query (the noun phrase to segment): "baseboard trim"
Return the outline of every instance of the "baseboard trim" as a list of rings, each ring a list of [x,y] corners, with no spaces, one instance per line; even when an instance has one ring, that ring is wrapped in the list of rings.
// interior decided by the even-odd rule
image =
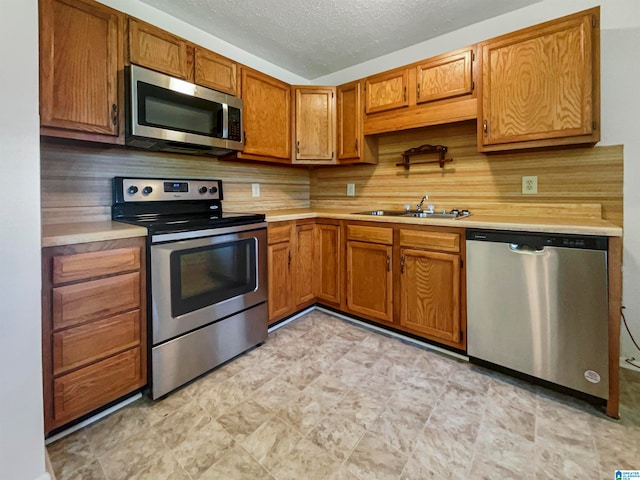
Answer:
[[[107,409],[63,431],[52,436],[45,440],[45,445],[48,445],[56,441],[73,433],[78,430],[99,420],[124,407],[141,398],[143,394],[138,393]]]
[[[328,314],[358,325],[364,328],[375,331],[384,335],[396,338],[402,341],[416,346],[423,349],[432,350],[442,354],[462,360],[469,361],[469,357],[431,344],[426,342],[421,341],[381,327],[366,323],[344,314],[336,312],[332,310],[326,309],[320,306],[316,306],[313,308]]]

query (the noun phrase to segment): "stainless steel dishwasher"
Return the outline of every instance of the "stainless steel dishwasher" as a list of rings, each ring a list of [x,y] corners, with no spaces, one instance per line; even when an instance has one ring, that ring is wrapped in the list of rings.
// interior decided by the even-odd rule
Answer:
[[[608,342],[607,237],[478,230],[469,229],[467,233],[467,266],[468,354],[471,359],[487,362],[603,399],[608,399]]]

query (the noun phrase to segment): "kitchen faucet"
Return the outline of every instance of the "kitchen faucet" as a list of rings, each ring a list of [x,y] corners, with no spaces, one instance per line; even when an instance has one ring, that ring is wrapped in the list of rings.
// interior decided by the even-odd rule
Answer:
[[[424,202],[428,200],[428,195],[425,195],[420,201],[417,205],[417,211],[420,212],[422,211],[422,207],[424,203]]]

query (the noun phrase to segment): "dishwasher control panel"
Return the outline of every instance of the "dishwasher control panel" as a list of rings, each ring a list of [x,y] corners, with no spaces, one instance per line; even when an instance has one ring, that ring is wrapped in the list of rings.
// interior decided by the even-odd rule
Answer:
[[[505,231],[468,229],[466,235],[466,239],[471,240],[524,245],[535,247],[561,247],[594,250],[607,250],[608,241],[607,237],[582,235],[562,234],[531,232]]]

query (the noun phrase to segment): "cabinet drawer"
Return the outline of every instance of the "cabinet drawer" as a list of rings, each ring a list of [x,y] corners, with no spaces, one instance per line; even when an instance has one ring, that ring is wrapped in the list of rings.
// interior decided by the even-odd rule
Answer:
[[[59,332],[53,335],[53,375],[58,375],[68,370],[87,364],[115,353],[138,345],[140,341],[140,309]]]
[[[268,226],[268,244],[273,244],[285,242],[289,242],[291,240],[294,226],[293,222],[291,224],[271,226]]]
[[[460,235],[455,233],[401,229],[400,232],[400,246],[409,246],[419,248],[424,248],[450,252],[460,252]]]
[[[392,228],[355,225],[347,225],[347,236],[349,240],[356,240],[360,241],[378,243],[390,245],[393,243],[393,232]]]
[[[135,247],[110,250],[59,256],[53,257],[53,285],[107,275],[121,273],[140,269],[140,248]]]
[[[56,425],[61,425],[108,403],[144,385],[144,380],[141,368],[141,348],[137,347],[58,378],[54,379],[54,417]]]
[[[140,307],[140,274],[137,272],[128,274],[60,287],[53,288],[53,330],[75,325],[86,321],[105,317],[136,308]]]

